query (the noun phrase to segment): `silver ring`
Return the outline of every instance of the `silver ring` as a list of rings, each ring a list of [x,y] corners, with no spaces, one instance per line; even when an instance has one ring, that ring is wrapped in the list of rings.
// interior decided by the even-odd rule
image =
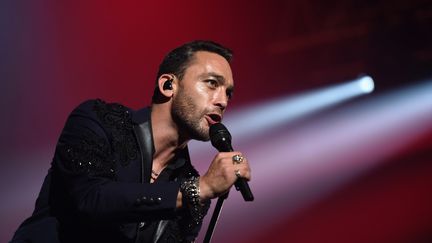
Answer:
[[[238,169],[235,170],[235,174],[237,177],[241,177],[240,170]]]
[[[241,155],[237,154],[232,157],[233,164],[240,164],[242,161],[243,163],[244,157]]]

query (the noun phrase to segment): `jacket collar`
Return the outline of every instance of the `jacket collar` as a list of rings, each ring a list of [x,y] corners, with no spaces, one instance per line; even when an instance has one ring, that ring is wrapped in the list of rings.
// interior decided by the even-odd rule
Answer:
[[[151,107],[146,107],[139,110],[131,112],[131,118],[134,123],[139,125],[140,124],[147,122],[150,122]]]

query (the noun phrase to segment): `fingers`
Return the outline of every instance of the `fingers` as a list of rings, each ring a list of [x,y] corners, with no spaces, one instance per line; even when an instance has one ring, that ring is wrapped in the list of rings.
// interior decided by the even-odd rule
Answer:
[[[243,153],[237,152],[233,152],[234,154],[232,157],[232,162],[234,166],[234,173],[236,176],[237,177],[246,178],[244,179],[250,180],[251,178],[250,167],[248,161],[246,157],[241,154]]]
[[[202,184],[201,192],[203,192],[203,196],[206,197],[213,198],[226,192],[227,192],[236,181],[240,177],[250,181],[251,175],[249,164],[247,159],[241,152],[237,151],[232,152],[221,152],[216,155],[209,167],[208,171],[201,177],[200,185]]]
[[[227,177],[228,182],[231,186],[236,181],[238,177],[241,177],[250,180],[251,178],[251,172],[249,164],[247,159],[241,152],[237,151],[231,152],[222,152],[217,154],[213,162],[214,163],[219,163],[220,169],[224,172],[222,172],[225,177]]]

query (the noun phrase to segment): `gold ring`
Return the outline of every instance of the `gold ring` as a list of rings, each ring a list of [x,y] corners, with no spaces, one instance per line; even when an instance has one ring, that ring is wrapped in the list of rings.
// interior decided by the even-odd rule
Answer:
[[[237,154],[232,157],[233,164],[240,164],[242,161],[243,163],[244,157],[241,155]]]

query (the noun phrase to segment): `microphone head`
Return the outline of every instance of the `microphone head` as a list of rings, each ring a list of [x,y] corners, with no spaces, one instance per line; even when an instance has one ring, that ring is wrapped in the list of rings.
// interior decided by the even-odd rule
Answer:
[[[211,142],[212,145],[221,152],[226,152],[233,151],[233,150],[231,146],[231,135],[226,127],[221,123],[216,123],[212,125],[211,124],[209,131]]]

